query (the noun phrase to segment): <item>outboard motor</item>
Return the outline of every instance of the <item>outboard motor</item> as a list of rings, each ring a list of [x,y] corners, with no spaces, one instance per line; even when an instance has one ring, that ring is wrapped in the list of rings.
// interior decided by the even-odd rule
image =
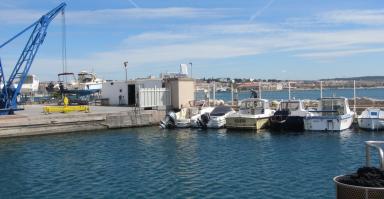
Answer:
[[[290,110],[286,109],[281,109],[283,110],[277,110],[271,118],[271,121],[281,123],[285,122],[290,114]]]
[[[52,82],[50,82],[46,88],[46,91],[49,93],[54,92],[54,83]]]
[[[167,115],[166,115],[164,120],[160,121],[160,127],[164,129],[168,128],[168,129],[177,127],[176,126],[176,121],[177,117],[175,113],[175,112],[170,111],[172,112],[167,113]]]
[[[210,119],[210,114],[208,113],[204,113],[204,115],[203,113],[197,121],[197,123],[198,123],[200,127],[205,128],[207,128],[207,125]]]

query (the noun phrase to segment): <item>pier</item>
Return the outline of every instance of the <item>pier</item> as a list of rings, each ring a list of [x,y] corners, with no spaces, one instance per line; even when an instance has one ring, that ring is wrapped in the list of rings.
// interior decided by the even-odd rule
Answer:
[[[26,105],[25,110],[16,112],[16,115],[1,116],[0,121],[0,138],[9,137],[23,136],[47,134],[90,131],[97,130],[122,128],[158,125],[159,121],[165,116],[165,108],[159,108],[156,110],[145,110],[141,108],[126,107],[98,106],[90,106],[91,113],[87,113],[79,112],[65,113],[43,114],[43,105]]]

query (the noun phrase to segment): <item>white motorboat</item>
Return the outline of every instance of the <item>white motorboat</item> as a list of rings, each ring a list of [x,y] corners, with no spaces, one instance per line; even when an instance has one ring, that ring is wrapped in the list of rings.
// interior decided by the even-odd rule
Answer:
[[[227,91],[227,87],[219,87],[221,88],[217,88],[216,91],[217,92],[226,92]]]
[[[102,88],[103,81],[102,79],[97,77],[95,73],[85,71],[81,71],[78,75],[77,79],[78,83],[78,89],[83,90],[95,90],[100,91]]]
[[[208,123],[211,112],[214,110],[214,107],[202,107],[199,113],[199,114],[192,116],[190,120],[191,127],[196,128],[206,127],[207,122]]]
[[[305,130],[318,131],[341,131],[349,128],[352,124],[354,116],[354,112],[350,110],[348,103],[348,99],[341,97],[332,97],[328,98],[322,98],[320,99],[318,107],[316,111],[310,111],[314,114],[304,118],[304,126]]]
[[[225,126],[226,122],[226,117],[227,117],[231,114],[235,113],[235,112],[231,107],[222,105],[214,108],[212,112],[210,113],[208,123],[205,125],[209,128],[221,128]]]
[[[73,94],[84,95],[88,95],[96,93],[101,91],[102,85],[104,81],[96,76],[96,74],[90,72],[82,71],[78,74],[77,79],[74,73],[67,72],[58,74],[58,84],[54,84],[52,81],[45,89],[49,92],[55,92],[59,91],[62,93]]]
[[[239,112],[234,113],[229,115],[226,119],[226,128],[231,128],[235,129],[239,128],[244,129],[259,129],[266,128],[269,123],[269,118],[274,115],[274,110],[270,109],[269,105],[269,101],[265,99],[253,98],[247,98],[249,99],[241,100],[240,105]]]
[[[286,130],[303,131],[304,129],[304,117],[307,117],[313,115],[309,111],[305,109],[303,100],[283,100],[285,101],[281,101],[277,110],[274,114],[270,119],[270,126],[272,129],[279,130]]]
[[[185,107],[187,108],[182,108],[179,112],[175,112],[171,111],[166,115],[164,120],[160,122],[160,126],[163,128],[181,128],[196,127],[200,127],[201,121],[201,115],[206,114],[210,115],[208,114],[215,108],[211,107],[200,107],[202,108],[194,107]]]
[[[384,128],[384,110],[382,110],[379,108],[368,108],[362,112],[357,118],[359,127],[363,129],[372,130],[383,130]]]

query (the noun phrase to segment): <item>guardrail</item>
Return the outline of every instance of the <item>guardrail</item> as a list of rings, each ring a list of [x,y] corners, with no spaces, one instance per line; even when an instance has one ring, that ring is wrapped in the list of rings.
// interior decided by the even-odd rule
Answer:
[[[370,166],[371,156],[371,150],[369,149],[373,148],[377,149],[379,153],[380,169],[383,170],[384,170],[384,152],[382,147],[380,146],[384,144],[384,141],[366,141],[366,166],[368,167]]]

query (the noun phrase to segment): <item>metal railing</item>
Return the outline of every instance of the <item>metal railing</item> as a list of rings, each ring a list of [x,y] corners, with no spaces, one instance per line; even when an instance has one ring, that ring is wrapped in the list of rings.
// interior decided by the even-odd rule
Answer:
[[[370,166],[371,156],[370,151],[371,148],[375,148],[377,149],[379,153],[380,169],[383,170],[384,170],[384,152],[382,147],[381,147],[384,143],[384,141],[366,141],[366,166],[368,167]]]

